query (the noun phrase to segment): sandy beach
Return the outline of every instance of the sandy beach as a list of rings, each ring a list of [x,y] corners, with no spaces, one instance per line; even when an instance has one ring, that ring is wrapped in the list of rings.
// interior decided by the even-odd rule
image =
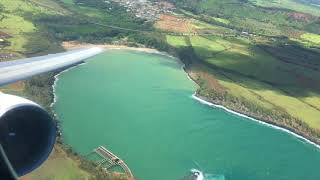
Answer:
[[[117,49],[132,50],[144,52],[151,53],[160,53],[158,50],[149,48],[139,47],[131,47],[123,45],[104,44],[96,44],[82,43],[75,41],[66,41],[62,43],[63,48],[67,50],[70,50],[80,48],[97,47],[109,49]]]

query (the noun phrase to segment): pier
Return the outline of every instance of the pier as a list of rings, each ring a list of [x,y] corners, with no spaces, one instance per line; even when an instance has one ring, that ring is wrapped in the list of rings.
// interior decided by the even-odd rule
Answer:
[[[97,147],[99,148],[94,149],[94,151],[99,157],[103,158],[95,163],[99,166],[102,166],[107,163],[109,164],[103,168],[107,170],[115,166],[119,166],[128,176],[130,180],[134,180],[134,177],[131,171],[124,161],[122,160],[104,147],[102,146]]]

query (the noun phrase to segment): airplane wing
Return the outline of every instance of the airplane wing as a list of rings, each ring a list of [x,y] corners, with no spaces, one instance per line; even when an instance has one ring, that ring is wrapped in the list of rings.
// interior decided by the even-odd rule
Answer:
[[[14,95],[4,94],[0,92],[0,175],[0,179],[9,179],[18,180],[18,176],[22,176],[32,171],[38,167],[47,159],[53,148],[55,142],[57,129],[56,123],[52,117],[44,108],[32,101]],[[0,62],[0,86],[22,80],[35,75],[80,63],[85,59],[96,55],[104,51],[102,48],[93,47],[93,48],[79,49],[62,53],[54,54],[32,58],[23,59],[5,62]]]
[[[26,79],[32,76],[51,71],[76,64],[81,62],[85,59],[96,55],[104,51],[102,48],[94,47],[93,48],[79,49],[66,52],[37,57],[10,61],[4,62],[0,62],[0,86],[15,82],[17,81]]]

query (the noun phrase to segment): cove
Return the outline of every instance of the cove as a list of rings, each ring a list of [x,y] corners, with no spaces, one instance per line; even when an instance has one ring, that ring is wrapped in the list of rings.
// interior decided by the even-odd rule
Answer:
[[[226,180],[302,180],[320,180],[320,151],[316,147],[289,134],[233,114],[219,108],[214,108],[203,104],[193,99],[192,95],[197,87],[187,76],[177,61],[171,58],[161,55],[121,50],[107,50],[106,52],[94,57],[86,64],[62,73],[56,83],[55,89],[57,100],[53,107],[61,123],[63,138],[65,142],[73,147],[75,151],[83,155],[87,154],[97,147],[103,145],[123,159],[133,172],[137,180],[180,180],[193,168],[199,169],[208,174],[223,174]]]

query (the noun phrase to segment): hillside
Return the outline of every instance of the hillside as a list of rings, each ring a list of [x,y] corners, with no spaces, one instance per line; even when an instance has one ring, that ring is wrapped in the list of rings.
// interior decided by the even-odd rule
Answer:
[[[319,16],[320,8],[295,1],[275,1],[271,3],[267,1],[238,1],[234,0],[224,1],[209,0],[205,1],[171,1],[181,8],[181,19],[191,19],[193,26],[198,26],[194,31],[195,36],[167,36],[168,43],[187,54],[193,52],[193,59],[189,59],[190,65],[188,70],[192,77],[200,84],[199,95],[218,104],[222,104],[237,111],[242,112],[274,124],[288,128],[313,140],[319,142],[320,128],[320,88],[319,83],[320,79],[319,68],[320,63],[319,59],[320,37]],[[203,23],[199,29],[199,21]],[[222,27],[227,29],[221,32]]]

